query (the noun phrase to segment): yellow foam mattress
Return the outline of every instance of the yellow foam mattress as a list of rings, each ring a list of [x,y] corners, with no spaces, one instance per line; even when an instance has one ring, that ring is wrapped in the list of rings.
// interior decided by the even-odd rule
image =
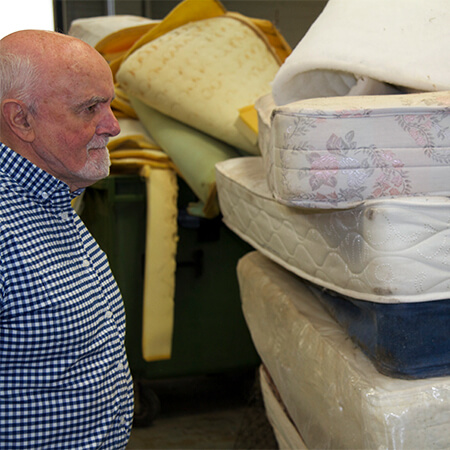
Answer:
[[[258,146],[242,133],[236,124],[239,120],[239,110],[254,103],[259,97],[270,92],[270,84],[280,66],[278,57],[263,33],[243,16],[230,14],[187,23],[142,46],[129,55],[122,63],[115,77],[125,92],[159,111],[188,125],[244,151],[255,154],[259,153]]]

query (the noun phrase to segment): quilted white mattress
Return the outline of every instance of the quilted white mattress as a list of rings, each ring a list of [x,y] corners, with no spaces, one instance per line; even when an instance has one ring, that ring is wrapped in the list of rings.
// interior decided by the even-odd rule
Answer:
[[[304,100],[273,108],[267,96],[257,103],[260,120],[260,142],[261,152],[266,164],[270,189],[277,200],[291,206],[325,208],[344,208],[354,206],[368,199],[423,195],[450,196],[450,91],[415,94],[335,97]]]
[[[307,447],[311,449],[450,449],[450,435],[447,430],[450,419],[450,377],[444,377],[419,380],[400,380],[381,375],[359,349],[355,348],[344,331],[324,310],[301,280],[266,258],[258,252],[250,252],[239,261],[238,272],[244,314],[257,350],[270,374],[285,406]]]
[[[355,208],[342,210],[311,210],[289,207],[274,200],[268,188],[261,157],[243,157],[227,160],[216,165],[216,179],[221,210],[225,224],[244,240],[273,260],[298,275],[316,284],[354,298],[382,303],[407,303],[446,299],[450,298],[449,266],[450,262],[450,199],[443,197],[421,197],[367,201]]]

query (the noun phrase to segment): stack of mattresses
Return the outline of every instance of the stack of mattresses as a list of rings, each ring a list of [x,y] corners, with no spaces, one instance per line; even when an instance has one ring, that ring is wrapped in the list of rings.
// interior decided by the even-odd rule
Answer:
[[[215,165],[221,210],[227,226],[257,250],[240,260],[238,271],[244,313],[253,339],[262,360],[261,381],[267,412],[281,448],[377,448],[381,449],[450,448],[448,425],[450,418],[450,284],[449,280],[450,230],[450,152],[450,91],[405,93],[387,84],[385,79],[373,79],[362,87],[377,95],[323,96],[276,104],[275,90],[281,87],[274,82],[272,94],[258,99],[260,157],[233,159]],[[419,90],[425,87],[403,78],[396,84]],[[437,79],[435,67],[429,66],[429,79]],[[435,6],[449,7],[440,2],[430,2]]]
[[[226,224],[260,253],[242,260],[238,269],[245,316],[257,349],[295,426],[308,448],[412,448],[445,448],[449,446],[448,421],[450,417],[450,336],[448,330],[450,311],[449,255],[450,251],[450,203],[447,182],[449,169],[443,157],[450,146],[449,135],[440,132],[450,125],[449,109],[450,93],[418,95],[420,106],[397,107],[403,97],[352,97],[353,104],[391,102],[393,107],[372,108],[370,114],[353,108],[326,114],[325,98],[317,120],[308,104],[276,108],[272,113],[269,152],[272,156],[233,159],[216,165],[221,210]],[[372,140],[373,146],[345,145],[323,148],[323,166],[314,171],[307,163],[322,157],[317,142],[307,137],[305,129],[312,129],[324,141],[339,141],[340,135],[350,137],[347,124],[351,125],[353,139],[359,135]],[[394,143],[396,137],[413,134],[401,127],[404,120],[423,123],[430,138],[425,144],[406,139],[404,146],[386,147],[386,133]],[[381,195],[377,197],[367,181],[358,189],[349,189],[348,183],[374,178],[376,184],[384,175],[386,184],[397,176],[396,189],[407,186],[401,196]],[[290,191],[298,195],[289,198],[283,184],[287,179],[282,170],[294,171]],[[326,180],[334,177],[336,183],[311,183],[308,191],[304,179]],[[313,197],[320,207],[311,207],[313,188],[324,193]],[[309,153],[300,164],[296,165],[296,153]],[[375,153],[381,165],[367,163]],[[260,255],[265,256],[292,273],[283,271]],[[415,156],[420,166],[407,161],[410,154]],[[343,195],[326,195],[325,189]],[[303,195],[306,207],[299,207]]]

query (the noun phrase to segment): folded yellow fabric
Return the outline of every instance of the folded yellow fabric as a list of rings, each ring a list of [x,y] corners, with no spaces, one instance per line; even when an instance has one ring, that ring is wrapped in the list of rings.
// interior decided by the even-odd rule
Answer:
[[[235,125],[242,134],[254,145],[256,145],[258,141],[258,117],[257,112],[254,105],[249,105],[239,109],[239,116],[236,121]]]
[[[120,132],[117,136],[111,137],[107,146],[110,152],[117,150],[123,149],[124,147],[138,149],[136,148],[161,150],[154,140],[143,125],[138,119],[124,118],[119,118],[118,121],[120,128]]]
[[[134,174],[139,173],[143,166],[148,166],[152,168],[159,169],[168,169],[175,170],[173,164],[156,160],[130,156],[131,157],[126,157],[114,159],[111,159],[111,174]]]
[[[198,215],[209,218],[216,217],[219,213],[219,207],[217,198],[215,178],[215,164],[226,159],[238,157],[239,155],[234,148],[176,120],[164,115],[135,98],[129,98],[141,121],[153,138],[171,159],[186,182],[199,199],[199,205],[190,205],[189,212],[194,215]]]
[[[280,64],[284,63],[285,59],[292,53],[292,49],[281,33],[279,31],[272,22],[264,19],[250,18],[251,22],[263,33],[270,46],[276,54]],[[231,15],[232,13],[228,13]]]
[[[115,87],[115,97],[112,102],[111,105],[112,110],[116,118],[129,118],[136,119],[137,117],[135,112],[129,102],[128,97],[124,91],[120,87],[118,83],[116,83],[114,89]]]
[[[95,45],[96,50],[108,61],[112,61],[120,58],[125,55],[136,42],[144,35],[159,24],[161,21],[149,20],[148,22],[131,27],[122,28],[106,36]]]
[[[140,174],[145,178],[147,194],[147,220],[143,309],[143,321],[142,344],[143,358],[147,361],[165,360],[171,358],[174,312],[175,272],[176,268],[177,232],[177,204],[178,188],[175,171],[169,170],[152,169],[148,166],[143,166]]]
[[[143,165],[148,165],[154,168],[176,169],[170,158],[156,143],[139,120],[127,118],[119,118],[118,120],[121,130],[117,136],[111,138],[108,145],[112,167],[112,172],[116,173],[121,172],[128,172],[139,173]]]
[[[239,118],[239,109],[254,103],[257,99],[271,91],[270,84],[280,66],[279,58],[263,34],[250,20],[237,14],[231,14],[187,23],[145,44],[130,54],[122,63],[116,75],[121,87],[128,95],[137,98],[158,111],[246,152],[254,154],[260,153],[258,147],[250,142],[236,127],[236,122]]]
[[[156,161],[162,163],[170,163],[171,161],[167,154],[159,150],[147,149],[137,148],[139,149],[131,148],[124,148],[120,150],[115,150],[110,153],[110,158],[113,160],[118,160],[132,158],[137,158],[142,159],[146,161]]]

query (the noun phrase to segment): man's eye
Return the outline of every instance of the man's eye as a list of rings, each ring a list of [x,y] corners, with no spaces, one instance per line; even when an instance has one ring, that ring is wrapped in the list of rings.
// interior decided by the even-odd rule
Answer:
[[[94,113],[97,108],[97,105],[99,104],[94,104],[92,105],[91,105],[86,108],[88,112],[92,113],[93,111]]]

